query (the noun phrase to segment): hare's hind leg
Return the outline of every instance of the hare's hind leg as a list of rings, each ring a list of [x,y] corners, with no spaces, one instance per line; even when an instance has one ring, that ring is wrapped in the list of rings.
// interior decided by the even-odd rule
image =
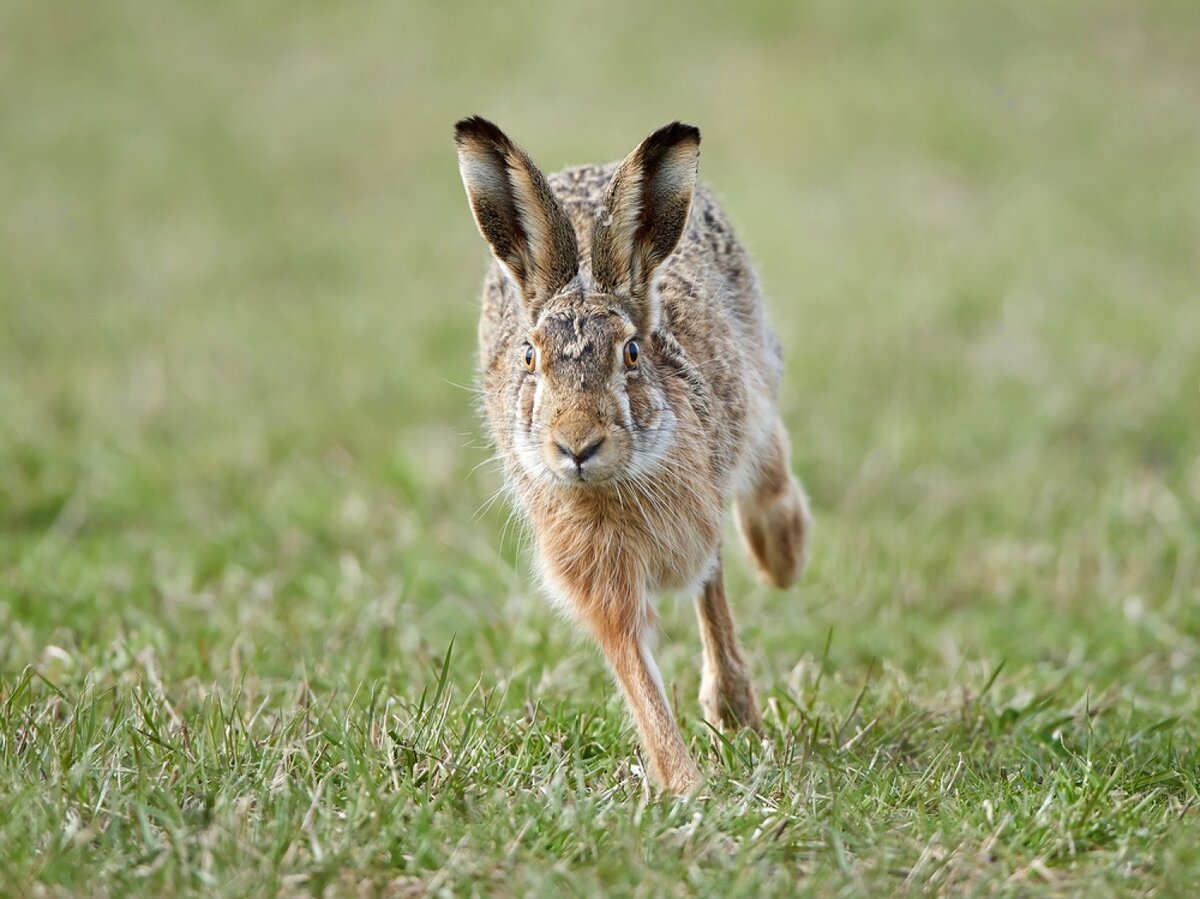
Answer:
[[[790,470],[790,445],[782,422],[777,420],[774,430],[759,450],[757,464],[752,481],[735,499],[735,517],[746,548],[756,564],[763,580],[780,589],[790,586],[803,570],[807,557],[807,542],[811,526],[811,520],[807,497],[801,485]]]
[[[714,573],[704,585],[696,601],[703,651],[703,666],[699,699],[704,716],[711,724],[733,729],[745,726],[756,731],[761,730],[761,720],[747,666],[743,658],[725,593],[722,567],[719,558]]]

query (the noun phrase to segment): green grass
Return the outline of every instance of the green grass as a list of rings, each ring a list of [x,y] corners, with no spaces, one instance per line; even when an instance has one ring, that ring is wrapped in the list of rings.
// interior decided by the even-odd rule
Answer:
[[[18,895],[245,894],[896,894],[1190,895],[1200,878],[1200,691],[1200,15],[1194,3],[618,3],[602,13],[580,4],[14,2],[0,7],[0,894]],[[660,662],[686,733],[711,780],[707,796],[687,803],[654,797],[638,773],[635,738],[598,655],[539,598],[505,508],[480,509],[498,485],[471,403],[475,316],[485,255],[458,182],[450,134],[453,120],[474,111],[494,117],[547,167],[618,158],[658,124],[680,117],[704,128],[703,169],[755,254],[789,363],[782,406],[818,518],[812,569],[797,591],[758,588],[737,555],[726,566],[739,624],[766,708],[767,738],[715,741],[697,720],[698,640],[688,598],[664,601]]]

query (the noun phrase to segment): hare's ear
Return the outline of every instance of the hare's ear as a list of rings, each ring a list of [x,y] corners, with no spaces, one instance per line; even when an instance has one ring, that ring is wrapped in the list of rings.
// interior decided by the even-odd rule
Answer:
[[[592,269],[598,285],[603,289],[629,298],[635,325],[645,334],[657,325],[657,310],[654,306],[651,287],[654,274],[674,249],[685,229],[696,180],[701,132],[693,126],[675,122],[652,133],[619,165],[608,188],[606,206],[596,227],[592,250]]]
[[[529,305],[537,298],[545,298],[566,285],[578,272],[578,251],[574,231],[566,214],[541,171],[496,125],[476,115],[459,121],[454,127],[460,172],[478,228],[497,258],[510,273]]]

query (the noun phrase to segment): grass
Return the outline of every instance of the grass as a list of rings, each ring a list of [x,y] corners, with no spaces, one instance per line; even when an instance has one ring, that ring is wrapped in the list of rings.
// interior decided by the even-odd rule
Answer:
[[[602,14],[578,4],[68,4],[15,0],[0,7],[0,772],[0,894],[19,895],[793,894],[1189,894],[1200,879],[1197,730],[1200,609],[1200,92],[1200,17],[1191,2],[1014,4],[618,3]],[[819,520],[812,568],[801,588],[783,595],[756,586],[738,557],[726,565],[739,624],[767,710],[766,739],[714,739],[697,720],[698,642],[687,597],[665,600],[660,662],[687,735],[712,780],[705,797],[686,803],[654,797],[641,778],[633,735],[599,658],[538,596],[503,508],[480,509],[497,486],[470,402],[476,297],[485,257],[455,173],[450,124],[467,112],[492,115],[548,167],[618,157],[655,126],[678,116],[704,128],[703,175],[722,197],[757,260],[789,362],[783,407]]]

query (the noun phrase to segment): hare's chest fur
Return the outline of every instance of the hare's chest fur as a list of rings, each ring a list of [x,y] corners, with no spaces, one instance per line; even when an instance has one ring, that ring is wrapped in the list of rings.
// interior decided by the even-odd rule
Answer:
[[[689,460],[684,459],[645,488],[627,484],[591,489],[567,489],[545,499],[543,508],[531,510],[542,573],[551,591],[575,602],[588,596],[599,602],[628,602],[660,589],[678,589],[694,584],[712,564],[713,550],[719,539],[724,497],[708,481],[687,478]]]

